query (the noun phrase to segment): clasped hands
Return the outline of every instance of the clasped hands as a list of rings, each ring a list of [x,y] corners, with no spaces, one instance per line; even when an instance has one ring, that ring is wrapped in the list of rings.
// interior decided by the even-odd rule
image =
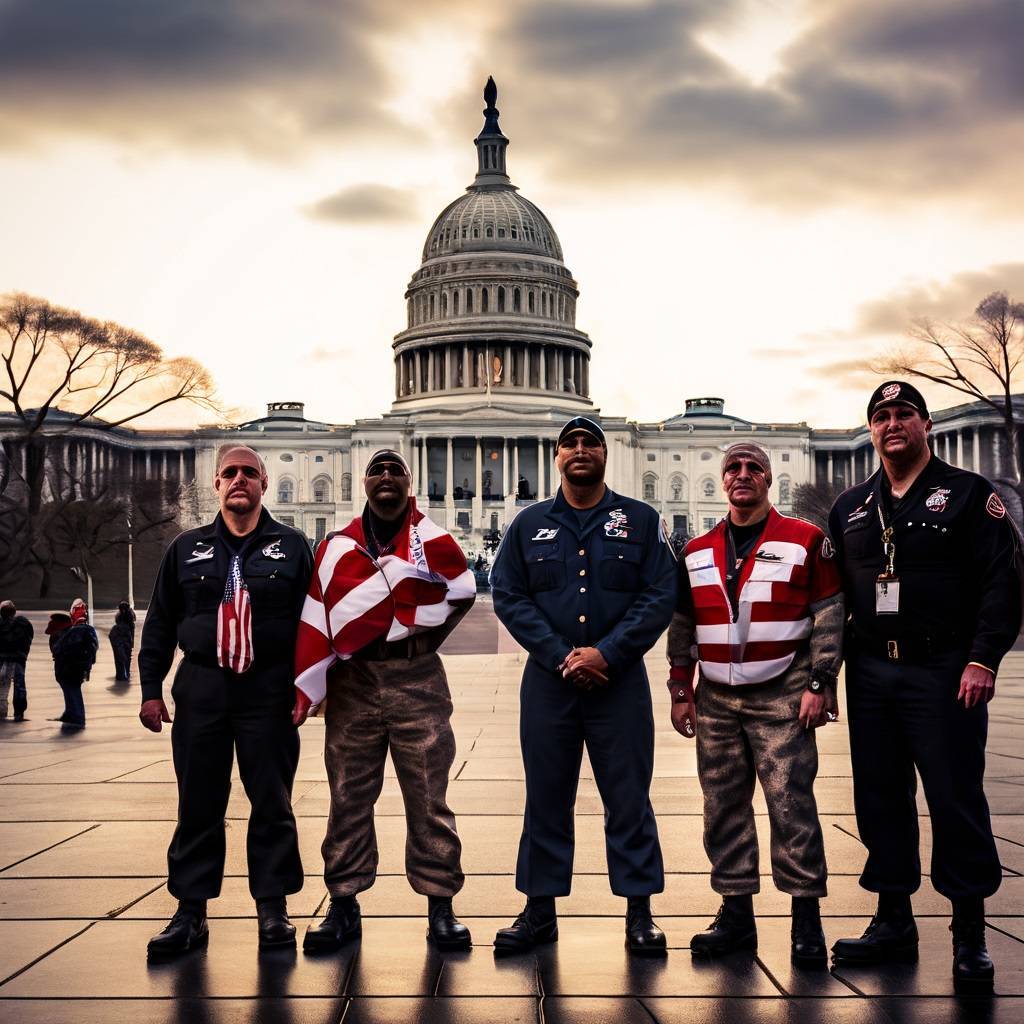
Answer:
[[[608,682],[608,665],[604,657],[596,647],[573,648],[558,667],[564,679],[570,680],[577,689],[588,691],[597,686],[605,686]]]

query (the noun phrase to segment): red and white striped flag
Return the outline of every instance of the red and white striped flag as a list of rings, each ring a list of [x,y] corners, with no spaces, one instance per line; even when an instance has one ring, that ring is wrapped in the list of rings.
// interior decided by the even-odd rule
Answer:
[[[236,554],[233,558],[227,577],[225,592],[219,609],[217,632],[217,659],[220,666],[238,674],[244,673],[251,667],[253,660],[251,603],[249,592],[241,573],[240,557]]]

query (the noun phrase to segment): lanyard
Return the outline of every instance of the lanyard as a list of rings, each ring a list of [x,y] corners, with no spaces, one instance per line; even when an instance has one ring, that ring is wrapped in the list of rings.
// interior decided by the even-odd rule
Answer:
[[[895,576],[894,567],[895,545],[893,541],[893,527],[886,524],[880,501],[876,503],[876,508],[882,533],[881,534],[883,553],[886,559],[885,576],[891,577]]]

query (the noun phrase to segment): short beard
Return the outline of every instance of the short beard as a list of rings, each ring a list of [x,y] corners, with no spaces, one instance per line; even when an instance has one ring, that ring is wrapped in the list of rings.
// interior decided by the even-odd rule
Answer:
[[[395,497],[368,497],[368,502],[371,510],[377,517],[386,521],[393,521],[400,518],[405,513],[409,498],[405,498],[396,495]]]

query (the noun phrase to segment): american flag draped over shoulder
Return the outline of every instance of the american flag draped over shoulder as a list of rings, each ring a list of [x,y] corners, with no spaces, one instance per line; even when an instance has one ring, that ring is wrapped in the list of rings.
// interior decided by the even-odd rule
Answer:
[[[251,604],[249,591],[242,576],[240,554],[234,554],[227,576],[225,591],[220,606],[217,623],[217,661],[220,666],[238,674],[246,672],[253,663],[252,625]]]
[[[327,537],[317,549],[313,574],[298,630],[296,649],[295,685],[308,696],[312,705],[318,705],[325,697],[327,671],[336,661],[349,659],[354,652],[380,637],[393,642],[444,624],[469,599],[475,599],[476,585],[461,549],[452,537],[416,508],[415,499],[410,498],[406,519],[394,540],[395,550],[374,560],[367,549],[361,517],[355,518],[345,529]]]

